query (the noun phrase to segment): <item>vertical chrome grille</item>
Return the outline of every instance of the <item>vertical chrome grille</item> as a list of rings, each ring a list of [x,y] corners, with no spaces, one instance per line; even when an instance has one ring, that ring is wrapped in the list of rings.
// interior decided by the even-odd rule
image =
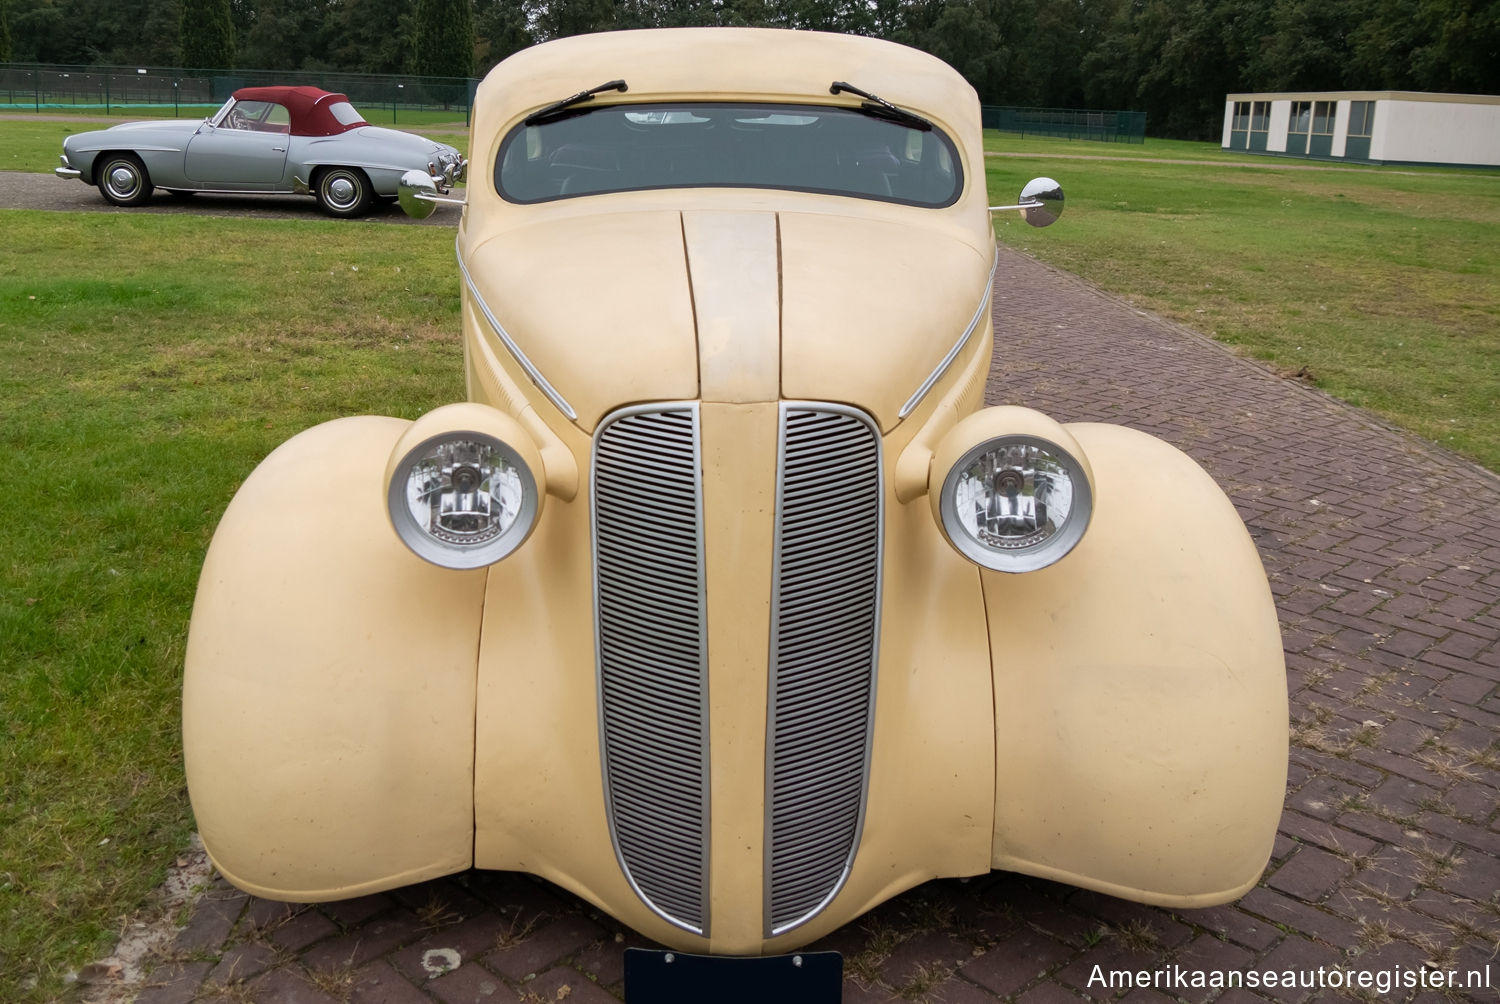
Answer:
[[[708,848],[707,649],[698,420],[696,404],[628,408],[604,420],[595,436],[592,484],[600,718],[608,812],[616,851],[628,879],[650,908],[671,923],[696,933],[707,934]]]
[[[842,887],[856,850],[863,818],[876,675],[883,515],[879,432],[864,414],[837,405],[784,403],[781,412],[772,609],[767,764],[766,881],[765,923],[768,937],[792,929],[818,913]]]

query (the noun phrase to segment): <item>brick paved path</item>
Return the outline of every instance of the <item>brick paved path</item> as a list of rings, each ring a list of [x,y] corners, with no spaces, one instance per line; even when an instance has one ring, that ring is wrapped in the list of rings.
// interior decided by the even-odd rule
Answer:
[[[997,278],[1000,329],[988,400],[1034,405],[1061,419],[1117,421],[1164,437],[1197,458],[1231,494],[1261,549],[1281,613],[1292,695],[1293,745],[1286,807],[1272,861],[1261,885],[1234,905],[1198,911],[1159,910],[1008,873],[927,884],[885,905],[825,941],[846,957],[846,1000],[1057,1001],[1114,996],[1089,980],[1095,969],[1303,969],[1340,964],[1367,971],[1484,970],[1500,987],[1500,691],[1500,479],[1232,355],[1199,336],[1153,318],[1015,253],[1003,252]],[[574,898],[522,875],[474,873],[368,898],[305,909],[252,900],[222,885],[202,901],[139,1004],[197,1000],[315,1002],[608,1002],[621,993],[622,949],[638,938]],[[1127,1000],[1314,1000],[1332,996],[1326,991],[1179,990],[1133,990]],[[1497,999],[1492,990],[1448,993],[1446,999]],[[1445,999],[1401,990],[1380,999]]]

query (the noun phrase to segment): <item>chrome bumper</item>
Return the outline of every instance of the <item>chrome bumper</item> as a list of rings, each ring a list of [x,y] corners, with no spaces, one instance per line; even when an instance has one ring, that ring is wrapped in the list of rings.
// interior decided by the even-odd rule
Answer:
[[[60,166],[54,169],[54,173],[57,177],[65,179],[81,179],[83,173],[79,170],[68,166]]]

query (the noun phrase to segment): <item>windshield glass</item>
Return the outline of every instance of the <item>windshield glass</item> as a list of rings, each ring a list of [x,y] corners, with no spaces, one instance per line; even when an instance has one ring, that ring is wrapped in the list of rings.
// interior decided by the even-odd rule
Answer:
[[[924,130],[843,107],[738,103],[607,104],[569,112],[533,125],[517,125],[502,142],[495,165],[496,188],[509,202],[534,203],[583,195],[646,189],[708,187],[770,188],[841,195],[938,208],[956,202],[963,182],[955,144],[938,129]]]

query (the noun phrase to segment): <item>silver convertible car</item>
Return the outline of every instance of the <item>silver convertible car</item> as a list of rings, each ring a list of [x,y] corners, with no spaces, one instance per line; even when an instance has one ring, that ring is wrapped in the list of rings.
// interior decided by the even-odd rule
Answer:
[[[414,170],[425,172],[444,191],[463,179],[467,164],[457,149],[410,133],[369,125],[344,95],[309,87],[273,86],[238,89],[214,115],[206,119],[135,122],[66,137],[57,176],[96,185],[106,200],[121,207],[146,203],[156,186],[175,194],[202,193],[312,194],[326,213],[342,217],[362,216],[375,201],[394,201],[400,176]]]

